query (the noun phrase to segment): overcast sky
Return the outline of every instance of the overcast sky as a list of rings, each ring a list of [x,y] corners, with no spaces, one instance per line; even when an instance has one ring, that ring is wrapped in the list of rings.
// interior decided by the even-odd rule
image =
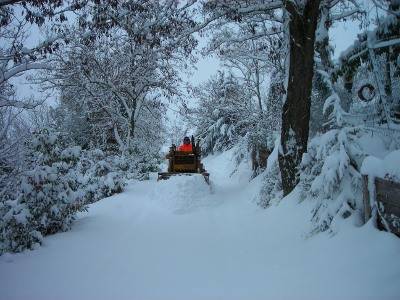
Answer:
[[[334,48],[334,58],[337,58],[341,52],[347,48],[352,44],[360,30],[357,23],[351,21],[347,21],[335,25],[330,31],[331,42]],[[195,85],[205,82],[221,68],[220,61],[215,57],[199,57],[199,60],[193,73],[192,76],[185,78],[184,79]],[[32,96],[37,97],[41,97],[41,94],[37,86],[33,86],[27,83],[26,76],[22,76],[13,81],[18,88],[18,95],[22,97],[28,97]],[[34,45],[41,40],[43,35],[37,27],[33,27],[29,39],[28,47]],[[202,39],[199,45],[200,48],[205,46],[207,41]],[[50,103],[56,103],[54,96]],[[168,113],[169,117],[173,117],[173,113]],[[174,105],[171,109],[177,109]]]
[[[335,25],[330,31],[330,38],[332,45],[334,48],[334,58],[337,59],[342,51],[346,50],[353,43],[357,36],[360,31],[359,27],[358,22],[350,21],[345,22],[341,22]],[[191,77],[190,81],[195,84],[200,82],[204,82],[217,72],[217,70],[221,67],[218,59],[214,57],[207,57],[200,59],[196,66],[198,70],[193,73],[195,74]]]

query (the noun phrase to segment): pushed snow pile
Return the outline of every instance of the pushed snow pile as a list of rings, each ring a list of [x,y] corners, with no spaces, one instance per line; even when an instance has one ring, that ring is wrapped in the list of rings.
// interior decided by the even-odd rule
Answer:
[[[192,175],[179,175],[170,177],[170,179],[157,182],[150,196],[151,199],[156,199],[164,207],[179,212],[189,211],[196,208],[204,206],[208,206],[211,204],[209,198],[211,191],[210,186],[207,185],[202,175],[198,174],[194,174]]]
[[[371,176],[384,178],[393,180],[400,181],[400,150],[396,150],[388,154],[382,159],[378,158],[374,156],[368,156],[363,162],[361,169],[361,173],[365,175],[369,175]]]

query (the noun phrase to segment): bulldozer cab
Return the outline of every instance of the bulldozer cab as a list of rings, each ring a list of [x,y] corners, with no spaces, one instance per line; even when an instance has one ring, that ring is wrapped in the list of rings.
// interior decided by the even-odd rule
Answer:
[[[207,173],[201,161],[201,149],[199,145],[199,140],[196,144],[193,135],[191,138],[192,150],[191,152],[185,151],[178,151],[176,145],[171,145],[169,152],[166,157],[168,160],[168,172],[162,172],[158,174],[158,180],[168,179],[172,176],[177,175],[189,175],[197,173],[203,175],[207,183],[209,183],[209,173]]]

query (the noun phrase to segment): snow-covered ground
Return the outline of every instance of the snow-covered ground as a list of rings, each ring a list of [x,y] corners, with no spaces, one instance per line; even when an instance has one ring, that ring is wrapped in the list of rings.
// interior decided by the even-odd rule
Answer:
[[[385,299],[400,299],[400,240],[390,234],[378,231],[369,224],[360,228],[344,223],[339,234],[330,237],[324,233],[305,239],[309,224],[311,203],[299,202],[295,193],[282,201],[280,205],[263,210],[256,206],[253,200],[260,187],[260,178],[248,182],[249,173],[244,165],[231,178],[232,167],[231,152],[207,158],[205,164],[211,175],[213,185],[211,191],[201,177],[181,177],[159,182],[153,181],[131,182],[124,193],[105,199],[91,206],[88,213],[82,214],[71,231],[54,235],[45,239],[45,244],[37,250],[13,255],[7,254],[0,257],[0,299],[136,299],[140,300],[161,299]]]

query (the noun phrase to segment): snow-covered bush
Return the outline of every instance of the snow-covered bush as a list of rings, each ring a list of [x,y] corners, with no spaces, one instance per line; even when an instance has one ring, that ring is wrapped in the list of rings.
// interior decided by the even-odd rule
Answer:
[[[124,159],[116,156],[106,156],[104,152],[100,150],[89,150],[84,152],[78,164],[77,168],[81,178],[80,183],[85,192],[85,199],[86,203],[92,203],[116,193],[122,192],[123,188],[125,185],[126,178],[123,171],[127,169],[126,163]]]
[[[364,208],[363,204],[361,167],[369,155],[380,156],[400,148],[400,135],[393,132],[391,133],[384,130],[370,129],[363,127],[345,127],[338,129],[332,129],[325,133],[318,135],[311,140],[308,147],[308,151],[303,157],[300,173],[300,180],[299,187],[302,193],[301,198],[314,202],[311,219],[312,223],[311,233],[326,231],[333,233],[338,232],[340,221],[351,216],[355,225],[361,225],[363,221]]]
[[[282,187],[280,170],[279,169],[278,161],[277,160],[271,163],[273,164],[262,174],[263,178],[263,185],[260,192],[257,200],[257,204],[263,208],[268,208],[271,204],[279,202],[282,198],[283,194]]]
[[[361,179],[360,168],[366,156],[371,155],[383,156],[387,151],[399,149],[400,145],[398,141],[399,132],[395,115],[399,99],[396,94],[398,83],[398,67],[394,50],[385,46],[390,39],[395,40],[398,34],[398,20],[391,13],[380,21],[375,30],[367,33],[360,34],[354,44],[342,54],[332,73],[321,72],[329,97],[326,99],[323,110],[325,114],[329,110],[331,130],[323,134],[317,135],[308,143],[307,153],[303,155],[300,173],[300,181],[299,186],[303,193],[302,197],[316,202],[312,213],[312,233],[323,231],[336,232],[340,221],[351,216],[354,223],[361,224],[363,212]],[[369,95],[362,94],[364,86],[369,86]]]
[[[341,221],[350,217],[354,225],[362,225],[363,211],[361,166],[368,155],[375,154],[383,155],[387,151],[392,151],[400,148],[399,135],[389,134],[385,131],[372,131],[363,127],[345,127],[338,129],[331,129],[325,133],[316,135],[309,143],[307,152],[303,156],[300,172],[300,180],[297,191],[300,191],[300,200],[305,201],[310,201],[314,204],[311,213],[311,223],[310,234],[326,231],[333,234],[339,230]],[[281,179],[277,159],[275,159],[277,150],[275,148],[268,161],[269,164],[263,174],[263,186],[256,200],[261,207],[266,208],[282,199]]]
[[[31,143],[31,168],[24,173],[18,187],[19,194],[15,200],[2,201],[1,205],[2,219],[0,226],[1,251],[20,251],[27,248],[31,249],[41,242],[42,236],[69,229],[76,213],[85,209],[85,194],[80,185],[78,174],[75,167],[80,155],[80,147],[62,149],[60,135],[45,130],[35,133]]]
[[[144,149],[146,144],[142,143],[140,147],[132,147],[131,151],[123,155],[108,153],[98,149],[92,150],[83,150],[78,146],[66,146],[60,134],[46,130],[42,130],[34,134],[27,148],[31,150],[27,158],[29,164],[26,170],[22,175],[17,185],[13,187],[15,194],[8,194],[2,191],[0,205],[0,253],[8,251],[16,252],[37,247],[41,243],[44,236],[69,229],[78,211],[86,210],[86,205],[122,191],[128,179],[144,179],[149,172],[158,171],[159,156],[154,153],[158,147]]]
[[[264,171],[267,166],[267,160],[269,156],[272,152],[274,148],[276,139],[280,134],[278,129],[272,126],[273,123],[269,117],[267,112],[267,114],[260,114],[256,123],[249,128],[251,129],[246,136],[246,148],[250,154],[252,162],[253,177],[259,174]]]
[[[200,137],[202,149],[205,155],[218,151],[225,151],[235,146],[235,160],[238,166],[243,159],[251,159],[253,172],[253,176],[257,175],[265,169],[268,156],[272,152],[277,133],[279,129],[279,120],[280,101],[275,99],[269,99],[267,111],[263,111],[252,96],[248,86],[232,74],[227,74],[220,72],[206,83],[195,90],[195,96],[199,101],[198,106],[194,111],[194,117],[190,120],[192,124],[196,126],[196,136]]]
[[[159,171],[158,166],[160,162],[160,155],[149,148],[148,150],[144,149],[139,150],[138,148],[132,149],[131,151],[123,155],[110,154],[98,149],[82,151],[80,159],[77,165],[77,169],[80,175],[80,183],[85,193],[85,198],[87,203],[92,203],[116,193],[121,193],[128,179],[138,179],[140,180],[148,178],[148,173]],[[153,149],[157,149],[155,146]]]
[[[165,159],[161,155],[161,144],[154,143],[154,141],[160,141],[161,137],[148,136],[147,139],[144,137],[139,140],[136,140],[131,149],[125,157],[126,162],[127,166],[127,177],[130,179],[147,179],[150,172],[158,172],[160,163]]]
[[[362,215],[362,193],[361,176],[359,170],[360,163],[367,154],[368,149],[363,149],[360,141],[366,132],[359,128],[344,128],[342,129],[333,129],[321,135],[314,137],[309,144],[308,151],[303,157],[300,175],[300,187],[303,193],[303,197],[315,201],[315,206],[312,212],[312,232],[326,231],[335,232],[335,224],[338,218],[346,218],[352,215],[356,216],[355,222],[360,223]]]
[[[33,249],[40,245],[43,239],[42,235],[36,228],[33,217],[25,203],[21,203],[17,200],[0,201],[0,214],[2,218],[0,225],[0,254],[7,252],[19,252],[26,249]]]
[[[263,179],[263,185],[256,200],[258,205],[263,208],[267,208],[274,203],[278,203],[282,199],[283,195],[281,177],[278,161],[278,154],[280,139],[276,137],[275,143],[275,147],[271,148],[273,151],[270,155],[268,159],[268,164],[266,170],[262,173]]]
[[[72,141],[67,137],[62,136],[58,133],[46,129],[36,132],[26,147],[29,151],[25,159],[27,163],[25,171],[15,181],[8,181],[1,187],[0,214],[0,253],[8,251],[16,252],[37,247],[42,242],[43,236],[70,229],[76,213],[86,209],[86,205],[122,191],[128,179],[145,179],[149,172],[158,171],[160,156],[158,152],[159,147],[151,146],[142,139],[123,154],[108,153],[99,149],[89,150],[83,150],[78,146],[66,146]]]

